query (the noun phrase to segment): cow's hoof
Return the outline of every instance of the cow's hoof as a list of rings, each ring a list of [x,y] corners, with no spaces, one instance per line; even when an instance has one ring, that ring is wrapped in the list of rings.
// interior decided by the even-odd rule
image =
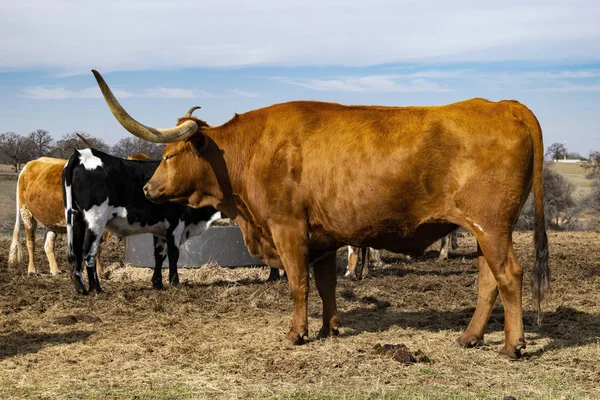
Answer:
[[[181,284],[178,276],[174,277],[176,278],[170,279],[170,285],[173,287],[181,287]]]
[[[471,334],[467,335],[468,334],[463,334],[462,336],[457,339],[457,342],[461,347],[466,348],[471,348],[479,346],[483,344],[483,337],[479,337],[475,335]]]
[[[299,334],[293,333],[295,332],[290,331],[287,336],[287,339],[294,345],[301,345],[305,343],[307,341],[308,337],[308,333],[307,331],[303,331]]]
[[[165,288],[162,282],[153,282],[152,286],[154,290],[164,290]]]
[[[73,280],[73,284],[75,291],[79,294],[83,295],[87,295],[88,293],[88,292],[84,285],[77,280]]]
[[[28,276],[34,276],[38,275],[38,272],[36,271],[28,271]]]
[[[339,335],[339,328],[337,327],[331,328],[331,330],[328,329],[323,327],[319,332],[317,336],[317,339],[322,339]]]
[[[76,284],[75,286],[75,290],[78,294],[83,295],[88,295],[88,291],[87,289],[83,287],[78,287]]]
[[[517,345],[511,346],[507,344],[506,343],[504,347],[501,351],[500,349],[500,354],[504,357],[505,357],[511,360],[516,360],[522,358],[521,351],[526,348],[526,344],[525,341],[521,341],[516,344]]]
[[[56,270],[58,271],[51,272],[52,276],[58,276],[62,274],[64,272],[60,270]]]
[[[270,271],[268,278],[267,277],[266,282],[272,282],[281,280],[282,278],[278,269],[272,268]]]

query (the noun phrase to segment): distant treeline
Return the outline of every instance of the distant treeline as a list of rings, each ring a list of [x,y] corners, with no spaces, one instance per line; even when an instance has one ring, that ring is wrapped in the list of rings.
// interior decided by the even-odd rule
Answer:
[[[27,161],[45,156],[68,159],[75,149],[79,149],[87,147],[77,136],[78,134],[86,138],[95,148],[119,157],[125,158],[132,154],[145,153],[153,159],[160,159],[165,145],[154,144],[135,137],[129,137],[122,139],[112,147],[106,144],[102,139],[96,138],[84,132],[76,132],[65,134],[59,140],[55,141],[47,130],[38,129],[25,136],[19,135],[13,132],[9,132],[0,134],[0,163],[12,165],[17,173]]]

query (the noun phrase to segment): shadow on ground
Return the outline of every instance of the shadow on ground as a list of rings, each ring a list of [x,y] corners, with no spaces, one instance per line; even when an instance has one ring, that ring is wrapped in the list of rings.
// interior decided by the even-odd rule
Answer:
[[[0,360],[19,355],[34,353],[38,352],[41,348],[51,345],[70,344],[85,340],[92,335],[95,331],[86,331],[79,330],[66,333],[43,333],[15,332],[5,335],[0,335]]]
[[[436,332],[443,330],[457,331],[457,335],[466,328],[474,312],[474,308],[469,308],[442,311],[433,309],[417,311],[392,311],[386,308],[370,307],[358,307],[348,311],[340,312],[340,316],[343,326],[351,328],[350,332],[344,333],[349,336],[355,335],[361,332],[377,332],[387,330],[394,326],[405,328],[411,328]],[[530,311],[524,311],[524,324],[525,332],[536,335],[535,339],[549,338],[551,343],[528,356],[539,355],[552,348],[566,348],[583,346],[595,343],[600,340],[600,313],[588,313],[569,307],[561,307],[554,311],[544,313],[544,318],[541,327],[535,324],[537,314]],[[496,307],[492,312],[486,332],[504,331],[504,316],[502,307]]]

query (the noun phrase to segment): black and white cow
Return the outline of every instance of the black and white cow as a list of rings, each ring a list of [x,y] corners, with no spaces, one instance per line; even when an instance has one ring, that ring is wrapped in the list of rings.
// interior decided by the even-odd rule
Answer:
[[[205,231],[213,221],[221,217],[217,210],[211,207],[195,209],[173,203],[155,204],[148,200],[142,189],[159,165],[159,161],[145,160],[126,160],[111,156],[95,149],[74,150],[63,171],[62,177],[67,229],[67,248],[68,261],[72,268],[71,278],[77,292],[87,294],[82,274],[82,262],[84,254],[89,284],[89,291],[102,292],[94,266],[103,230],[108,230],[120,238],[130,235],[142,233],[150,233],[154,235],[154,244],[155,266],[152,279],[153,287],[158,289],[162,288],[162,265],[168,254],[169,260],[169,282],[173,285],[179,285],[177,266],[179,255],[179,246],[189,238]]]

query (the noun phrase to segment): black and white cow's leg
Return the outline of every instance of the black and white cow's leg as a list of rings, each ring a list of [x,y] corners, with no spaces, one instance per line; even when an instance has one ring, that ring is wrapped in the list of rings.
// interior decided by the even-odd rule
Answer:
[[[102,291],[97,273],[96,262],[98,254],[98,250],[102,237],[103,228],[99,233],[96,229],[86,229],[83,251],[85,255],[85,261],[88,278],[90,292],[95,291],[98,293],[102,292]]]
[[[164,289],[162,278],[162,266],[164,261],[167,256],[167,244],[165,240],[153,235],[155,264],[154,271],[152,278],[152,282],[153,288],[159,290]]]
[[[176,225],[171,229],[167,229],[166,241],[167,243],[167,252],[169,260],[169,283],[173,286],[179,286],[180,282],[178,274],[178,270],[177,266],[179,257],[179,246],[181,242],[182,235],[185,227],[184,221],[177,221]]]
[[[87,294],[87,290],[84,283],[82,270],[83,248],[86,227],[82,212],[70,209],[67,212],[67,260],[71,267],[71,280],[76,291],[81,294]]]
[[[89,291],[95,291],[98,293],[102,292],[96,268],[96,263],[98,255],[98,251],[106,225],[109,219],[110,212],[107,199],[103,204],[94,206],[84,212],[84,217],[86,224],[86,229],[83,253],[85,257],[86,269],[88,275]]]
[[[276,281],[282,279],[281,275],[280,274],[280,270],[276,268],[271,267],[270,270],[269,275],[267,279],[267,282]]]

